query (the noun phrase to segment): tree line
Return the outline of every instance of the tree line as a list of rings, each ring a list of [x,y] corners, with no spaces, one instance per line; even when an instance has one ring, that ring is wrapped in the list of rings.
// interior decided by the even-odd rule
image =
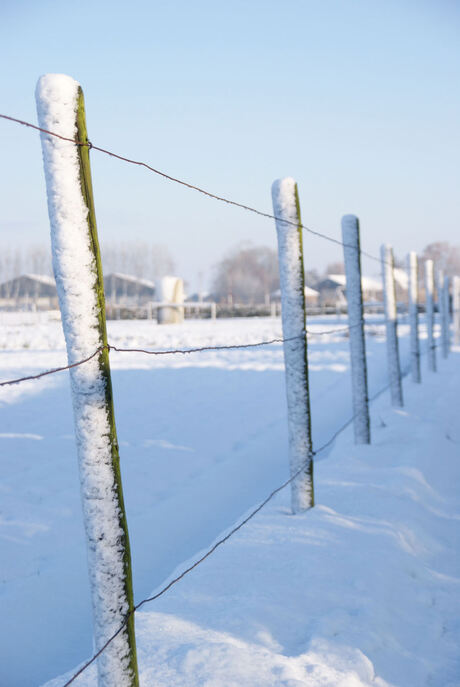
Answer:
[[[116,272],[153,280],[175,272],[175,263],[167,248],[163,245],[144,242],[112,242],[102,243],[103,266],[105,274]],[[31,244],[24,246],[6,246],[0,247],[0,284],[25,274],[32,274],[52,276],[51,252],[49,248],[42,244]]]
[[[214,268],[209,297],[218,302],[252,304],[268,303],[279,288],[278,259],[275,249],[265,246],[254,246],[250,244],[240,244],[229,251]],[[106,241],[102,245],[104,274],[121,273],[153,280],[169,274],[175,274],[176,265],[167,247],[163,245],[137,241],[127,242]],[[0,284],[24,274],[35,274],[52,275],[50,249],[38,243],[20,247],[3,246],[0,250]],[[427,259],[432,259],[438,270],[443,270],[446,276],[460,275],[460,247],[444,241],[429,243],[420,254],[420,263]],[[344,272],[343,262],[329,263],[322,273],[314,269],[306,271],[305,284],[314,289],[327,274],[340,274]],[[396,258],[395,265],[405,269],[405,260]]]

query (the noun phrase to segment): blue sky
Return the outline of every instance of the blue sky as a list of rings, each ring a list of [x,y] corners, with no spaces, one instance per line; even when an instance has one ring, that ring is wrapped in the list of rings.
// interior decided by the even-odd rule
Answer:
[[[439,239],[459,244],[460,3],[453,0],[299,0],[162,2],[52,1],[2,1],[0,34],[3,70],[0,112],[36,122],[34,90],[39,75],[49,72],[67,73],[80,81],[85,93],[90,139],[96,144],[134,158],[210,190],[264,210],[271,211],[270,187],[273,179],[290,174],[298,180],[304,224],[340,239],[340,216],[353,212],[361,218],[362,247],[377,255],[381,242],[391,242],[399,256]],[[92,152],[92,166],[100,239],[148,241],[167,245],[181,273],[196,288],[199,272],[209,281],[213,267],[226,252],[242,241],[276,246],[274,223],[207,199],[152,174]],[[2,209],[0,245],[49,242],[45,190],[38,133],[0,120]],[[306,267],[324,268],[327,263],[341,258],[340,249],[308,235],[304,238]],[[371,275],[379,266],[364,262],[364,270]]]

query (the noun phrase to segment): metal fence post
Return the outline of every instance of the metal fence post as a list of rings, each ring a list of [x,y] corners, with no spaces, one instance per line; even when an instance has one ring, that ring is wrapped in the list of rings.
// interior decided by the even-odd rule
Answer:
[[[359,219],[353,215],[347,215],[342,218],[342,230],[343,246],[346,276],[346,291],[348,310],[353,403],[354,429],[355,443],[360,444],[370,444],[370,419],[369,414],[364,324],[361,274]]]
[[[420,358],[420,350],[418,332],[418,264],[416,252],[411,251],[407,257],[407,263],[409,283],[409,290],[408,294],[409,298],[410,341],[411,351],[411,366],[412,380],[416,383],[421,383]]]
[[[392,405],[396,407],[403,407],[403,399],[397,329],[397,318],[396,297],[394,275],[394,264],[393,251],[391,245],[381,245],[381,251],[382,269],[384,292],[384,301],[386,328],[387,356],[388,360],[388,370]]]
[[[436,348],[434,340],[434,270],[433,261],[429,259],[425,261],[425,282],[426,304],[427,347],[428,366],[431,371],[436,371]]]

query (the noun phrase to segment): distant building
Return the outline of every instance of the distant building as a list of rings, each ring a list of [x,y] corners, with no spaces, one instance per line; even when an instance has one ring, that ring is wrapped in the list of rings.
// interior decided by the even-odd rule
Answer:
[[[316,290],[310,287],[306,286],[304,288],[305,297],[305,301],[306,305],[311,306],[317,306],[319,303],[320,293]],[[281,293],[280,288],[270,294],[271,301],[276,303],[281,301]]]
[[[329,274],[326,278],[319,282],[317,286],[320,294],[320,304],[323,306],[339,306],[346,305],[346,278],[344,274]],[[383,291],[381,281],[370,277],[362,276],[361,281],[362,285],[363,301],[368,302],[382,301],[382,297]]]
[[[47,275],[33,274],[25,274],[0,284],[0,306],[5,308],[52,309],[58,307],[57,292],[56,286],[54,278]]]
[[[214,302],[215,298],[212,293],[206,292],[197,292],[185,297],[185,303],[205,303]]]
[[[111,305],[136,306],[143,305],[153,300],[155,293],[155,282],[120,273],[111,273],[104,277],[104,286],[106,301]]]

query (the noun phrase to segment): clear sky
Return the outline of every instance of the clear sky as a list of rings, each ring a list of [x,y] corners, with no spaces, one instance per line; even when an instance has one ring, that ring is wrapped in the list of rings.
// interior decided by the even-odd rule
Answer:
[[[240,0],[112,1],[3,0],[0,8],[2,68],[1,113],[36,122],[34,91],[38,76],[49,71],[69,74],[80,82],[85,93],[89,136],[95,144],[149,164],[214,192],[271,212],[271,181],[288,174],[298,180],[303,220],[306,225],[340,239],[340,216],[351,212],[360,216],[362,247],[377,255],[381,242],[391,242],[399,256],[440,239],[460,244],[459,168],[460,164],[460,1],[454,0]],[[92,168],[100,240],[139,240],[166,244],[176,261],[179,273],[196,289],[200,272],[206,284],[221,256],[242,241],[276,246],[274,223],[203,197],[145,171],[92,152]],[[47,243],[49,229],[38,133],[0,120],[1,244]],[[340,249],[308,235],[305,239],[306,268],[324,268],[327,263],[341,258]],[[364,262],[364,271],[372,275],[379,265]]]

